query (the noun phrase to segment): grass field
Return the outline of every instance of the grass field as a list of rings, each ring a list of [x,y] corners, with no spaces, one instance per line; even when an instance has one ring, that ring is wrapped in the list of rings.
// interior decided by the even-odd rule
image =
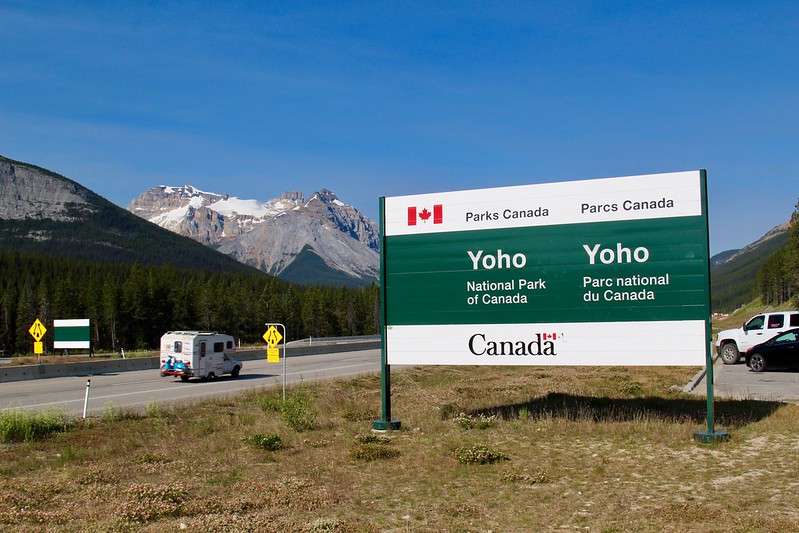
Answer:
[[[283,402],[279,390],[261,389],[239,396],[167,409],[151,403],[144,412],[126,412],[109,403],[102,418],[69,421],[52,412],[44,421],[29,413],[11,412],[0,420],[0,531],[394,532],[532,532],[539,531],[646,532],[782,532],[799,530],[799,408],[794,405],[748,401],[716,401],[716,428],[731,432],[730,443],[698,444],[692,434],[706,427],[706,400],[681,392],[698,368],[548,367],[422,367],[392,373],[393,416],[403,423],[399,432],[371,433],[371,421],[380,411],[379,376],[297,386]]]

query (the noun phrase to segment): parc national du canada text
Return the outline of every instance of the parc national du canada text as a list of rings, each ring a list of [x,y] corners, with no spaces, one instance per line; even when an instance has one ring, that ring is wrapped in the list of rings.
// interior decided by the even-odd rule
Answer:
[[[580,286],[567,289],[577,289],[584,303],[642,301],[656,301],[658,287],[670,286],[670,274],[654,275],[637,274],[621,276],[594,275],[592,267],[599,265],[631,265],[648,263],[651,251],[645,246],[633,245],[623,242],[617,242],[611,245],[596,243],[582,243],[580,256],[584,258],[580,262],[586,265],[586,270],[580,281]],[[466,299],[469,306],[516,304],[528,304],[528,295],[534,292],[546,291],[552,288],[552,281],[542,278],[514,277],[506,280],[473,279],[466,282]],[[489,250],[466,250],[470,269],[475,272],[524,269],[529,259],[525,253],[508,251],[503,249]],[[666,210],[674,207],[674,200],[662,198],[654,201],[635,201],[627,200],[618,203],[600,204],[580,204],[581,214],[588,215],[621,211]],[[548,209],[539,207],[534,209],[517,211],[507,209],[500,212],[466,213],[466,222],[521,218],[546,217],[549,213]]]

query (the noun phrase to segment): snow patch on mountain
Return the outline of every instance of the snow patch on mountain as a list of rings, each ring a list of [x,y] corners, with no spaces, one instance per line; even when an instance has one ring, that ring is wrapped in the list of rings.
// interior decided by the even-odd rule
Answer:
[[[317,253],[330,268],[362,281],[379,279],[379,239],[376,224],[363,215],[355,208],[344,203],[331,191],[324,189],[313,193],[306,202],[303,194],[296,191],[284,193],[281,197],[263,201],[203,191],[189,185],[179,187],[162,185],[150,189],[132,201],[128,209],[139,216],[172,231],[210,245],[216,245],[219,250],[266,272],[279,276],[307,246]]]

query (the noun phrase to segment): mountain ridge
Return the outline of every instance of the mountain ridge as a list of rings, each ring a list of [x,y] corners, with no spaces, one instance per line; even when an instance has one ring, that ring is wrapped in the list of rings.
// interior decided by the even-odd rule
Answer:
[[[729,312],[746,303],[754,297],[755,283],[755,277],[765,261],[787,243],[790,226],[790,222],[786,222],[768,230],[762,237],[738,250],[731,250],[719,253],[710,258],[711,270],[711,306],[714,312],[718,311]]]
[[[205,246],[175,234],[137,217],[75,181],[52,171],[27,163],[0,156],[0,249],[28,252],[51,256],[55,255],[98,262],[115,263],[172,264],[181,268],[204,269],[220,272],[242,272],[255,270]]]
[[[132,200],[128,207],[129,211],[160,226],[210,246],[244,263],[276,276],[291,279],[293,274],[283,274],[300,257],[317,262],[306,254],[309,249],[325,264],[311,269],[300,269],[306,274],[315,271],[319,277],[304,282],[330,284],[367,285],[379,279],[379,239],[377,225],[353,207],[344,203],[330,190],[322,189],[313,193],[308,200],[298,191],[283,192],[282,196],[265,201],[245,199],[230,195],[203,191],[189,184],[181,186],[160,185],[151,188]]]

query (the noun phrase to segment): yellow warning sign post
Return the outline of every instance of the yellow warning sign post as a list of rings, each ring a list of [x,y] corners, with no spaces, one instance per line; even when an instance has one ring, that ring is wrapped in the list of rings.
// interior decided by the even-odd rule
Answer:
[[[271,362],[280,363],[280,350],[276,347],[284,337],[274,325],[269,325],[269,327],[263,336],[268,346],[267,351],[267,362]]]
[[[286,368],[285,345],[285,334],[286,330],[285,325],[278,323],[266,323],[267,329],[263,336],[263,338],[267,344],[266,354],[267,358],[267,363],[280,363],[280,349],[279,346],[283,340],[283,398],[285,401],[286,395]],[[278,330],[282,328],[282,333]]]
[[[38,318],[37,318],[30,328],[29,332],[34,339],[34,354],[40,355],[43,354],[43,344],[41,340],[47,331],[46,327],[42,323]]]

